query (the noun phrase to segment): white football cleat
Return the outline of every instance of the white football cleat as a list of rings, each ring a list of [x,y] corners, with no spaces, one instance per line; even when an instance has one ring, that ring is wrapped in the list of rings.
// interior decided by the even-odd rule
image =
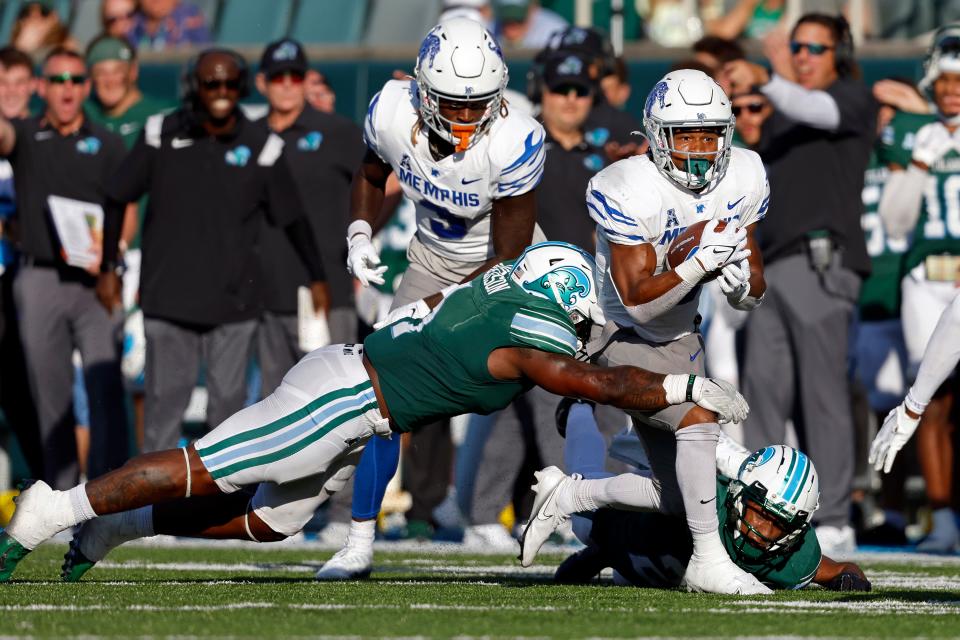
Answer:
[[[516,553],[518,542],[505,527],[498,523],[475,525],[468,527],[464,530],[463,547],[473,550],[493,550],[506,553]]]
[[[315,575],[317,581],[341,581],[363,579],[368,578],[372,571],[373,550],[371,544],[363,544],[353,545],[348,543],[320,568]]]
[[[565,521],[569,518],[570,514],[560,509],[557,504],[557,494],[574,479],[579,479],[579,475],[568,476],[555,466],[551,466],[534,473],[537,482],[532,488],[536,494],[530,517],[521,539],[521,565],[525,567],[531,566],[539,550],[552,533]]]
[[[695,552],[689,562],[681,584],[687,591],[739,595],[747,595],[770,594],[772,590],[760,582],[757,578],[740,568],[728,556],[709,558],[699,555]]]

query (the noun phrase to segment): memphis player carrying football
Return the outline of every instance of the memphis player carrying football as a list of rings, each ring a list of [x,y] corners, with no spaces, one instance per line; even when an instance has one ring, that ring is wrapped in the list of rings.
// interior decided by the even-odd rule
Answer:
[[[395,310],[470,278],[503,260],[514,258],[543,233],[535,232],[536,207],[533,193],[543,174],[545,132],[538,122],[518,112],[511,112],[502,95],[509,75],[496,39],[478,23],[461,17],[441,22],[428,33],[419,50],[414,79],[388,81],[370,103],[365,123],[365,139],[369,149],[354,183],[352,201],[353,221],[348,230],[348,269],[363,285],[382,282],[383,267],[370,241],[372,230],[378,224],[387,176],[395,172],[404,193],[416,206],[416,233],[407,253],[411,262],[393,299]],[[354,482],[353,519],[346,547],[319,570],[317,579],[349,579],[370,574],[375,521],[388,480],[393,476],[399,457],[399,439],[377,439],[363,456]],[[414,441],[447,436],[435,427],[415,436]],[[411,456],[428,450],[428,446],[410,447]]]
[[[608,324],[587,348],[602,365],[632,364],[660,371],[679,371],[702,375],[705,370],[697,314],[700,285],[714,275],[732,307],[749,311],[759,304],[765,289],[762,261],[753,236],[755,223],[767,214],[769,190],[761,160],[755,152],[731,147],[734,120],[729,99],[712,79],[697,70],[682,70],[668,73],[651,91],[644,106],[644,126],[651,145],[648,155],[621,160],[600,172],[589,183],[586,196],[589,214],[597,224],[597,274],[600,302]],[[653,413],[631,412],[634,424],[648,450],[655,480],[629,474],[630,494],[634,509],[658,509],[662,495],[680,499],[693,540],[693,553],[682,582],[688,590],[723,593],[768,593],[767,587],[732,562],[718,534],[714,461],[719,432],[718,417],[689,403]],[[533,513],[522,542],[522,562],[528,566],[561,517],[554,509],[554,518],[541,518],[540,508],[549,504],[563,474],[541,474]],[[707,220],[697,250],[671,271],[664,262],[671,242],[688,226]],[[719,230],[722,219],[731,222]]]

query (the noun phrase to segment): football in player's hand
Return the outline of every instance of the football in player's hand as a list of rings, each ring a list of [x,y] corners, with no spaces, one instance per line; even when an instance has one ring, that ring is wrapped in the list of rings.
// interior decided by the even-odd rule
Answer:
[[[689,226],[674,238],[667,251],[665,258],[667,266],[671,271],[690,257],[694,250],[699,248],[702,233],[709,221],[701,221]],[[717,271],[707,275],[701,282],[713,281],[721,272]],[[716,230],[721,232],[726,226],[726,222],[721,220],[717,225]]]

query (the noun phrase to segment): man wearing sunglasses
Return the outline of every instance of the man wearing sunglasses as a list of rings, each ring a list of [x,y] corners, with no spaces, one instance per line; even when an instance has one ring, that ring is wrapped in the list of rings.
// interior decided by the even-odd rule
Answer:
[[[329,278],[331,306],[328,316],[331,343],[352,343],[357,341],[357,318],[352,298],[352,281],[342,264],[343,241],[349,221],[349,198],[351,181],[364,155],[361,130],[349,120],[336,114],[322,113],[307,104],[305,77],[309,70],[308,61],[300,44],[290,38],[268,44],[262,56],[255,86],[269,101],[270,110],[265,121],[269,129],[284,140],[284,154],[290,166],[306,211],[310,218]],[[279,385],[285,373],[304,355],[299,346],[297,318],[297,288],[310,282],[308,270],[294,251],[282,229],[267,226],[261,239],[261,255],[265,277],[264,310],[257,333],[258,356],[262,374],[262,391],[265,396]]]
[[[819,539],[828,553],[850,552],[856,545],[849,518],[854,456],[854,427],[850,408],[847,366],[848,331],[863,278],[871,267],[860,222],[865,171],[875,135],[877,106],[868,88],[858,78],[849,27],[843,18],[813,13],[802,16],[791,32],[789,53],[773,58],[774,73],[748,61],[733,61],[724,67],[735,92],[758,84],[775,111],[763,125],[757,148],[771,175],[771,199],[777,213],[765,224],[759,246],[767,265],[768,303],[749,318],[745,331],[744,390],[757,406],[744,428],[748,448],[784,441],[786,420],[798,412],[806,418],[796,423],[802,442],[824,475],[822,505],[817,515]],[[783,371],[797,372],[783,377]]]
[[[105,225],[104,258],[97,290],[102,303],[110,309],[115,303],[120,281],[115,271],[123,207],[149,194],[143,234],[140,297],[146,340],[145,418],[144,451],[152,451],[177,445],[182,418],[198,376],[201,362],[205,363],[209,424],[216,424],[244,406],[246,361],[262,303],[261,279],[257,248],[266,219],[283,228],[308,271],[314,308],[325,311],[327,299],[323,266],[283,149],[283,141],[261,125],[247,121],[237,103],[247,92],[247,68],[241,56],[227,49],[210,49],[200,54],[185,76],[187,90],[183,106],[173,113],[150,116],[136,144],[107,187],[109,201]]]
[[[84,59],[71,50],[55,49],[45,60],[37,92],[46,104],[42,115],[14,120],[0,119],[0,155],[9,159],[14,169],[22,256],[14,290],[31,389],[36,403],[42,441],[45,479],[58,486],[67,486],[78,478],[72,402],[73,368],[69,362],[74,349],[79,349],[84,365],[84,377],[90,401],[91,446],[88,470],[92,478],[120,465],[126,458],[127,440],[118,346],[114,338],[121,316],[106,312],[97,302],[94,290],[95,276],[85,270],[67,265],[48,205],[48,196],[59,196],[98,205],[105,200],[105,183],[124,159],[122,139],[86,118],[81,107],[90,90]]]
[[[773,112],[772,105],[762,92],[755,88],[731,97],[732,111],[736,121],[735,129],[736,135],[734,143],[741,143],[754,150],[760,141],[763,123],[768,119]]]

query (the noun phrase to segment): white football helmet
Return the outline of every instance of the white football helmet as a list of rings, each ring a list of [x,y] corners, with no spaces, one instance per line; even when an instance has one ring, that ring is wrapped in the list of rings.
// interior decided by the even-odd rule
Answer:
[[[923,64],[923,77],[919,83],[919,88],[929,99],[933,100],[933,84],[943,72],[960,73],[960,23],[952,23],[939,28],[936,32],[932,43]]]
[[[754,452],[741,465],[737,478],[731,480],[727,497],[727,524],[732,534],[736,553],[743,558],[754,561],[784,552],[799,540],[819,506],[819,484],[818,475],[812,462],[803,452],[785,445],[772,445]],[[756,529],[745,517],[748,502],[752,502],[762,509],[765,516],[779,526],[781,533],[777,538],[769,538]],[[753,533],[757,539],[752,539],[741,528]],[[766,545],[761,548],[757,540],[762,540]]]
[[[597,299],[597,289],[594,278],[595,262],[591,255],[574,245],[563,242],[548,241],[529,246],[517,259],[510,273],[511,278],[526,292],[556,302],[568,313],[582,341],[586,337],[591,323],[602,322],[602,316]]]
[[[419,111],[422,121],[432,130],[462,151],[472,146],[500,113],[503,93],[508,79],[507,68],[499,45],[493,35],[480,24],[467,18],[454,18],[441,22],[430,31],[422,42],[416,63],[415,74],[419,96]],[[470,123],[455,122],[443,117],[439,108],[441,99],[462,102],[486,102],[486,109],[480,120]]]
[[[696,70],[684,69],[670,72],[658,82],[648,96],[644,106],[643,121],[654,162],[660,173],[685,188],[697,190],[716,185],[722,178],[729,163],[734,121],[730,101],[718,84],[706,74]],[[690,155],[675,148],[674,136],[677,129],[695,129],[714,128],[719,130],[718,150],[712,153]],[[677,167],[673,159],[674,154],[686,155],[685,170]],[[713,155],[712,159],[703,157]]]

